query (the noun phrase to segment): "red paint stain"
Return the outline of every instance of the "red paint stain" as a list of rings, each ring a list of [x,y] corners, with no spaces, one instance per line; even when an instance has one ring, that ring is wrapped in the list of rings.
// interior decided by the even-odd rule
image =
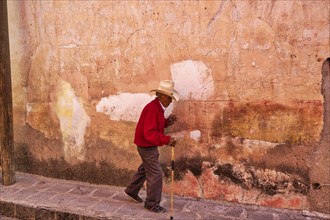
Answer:
[[[272,200],[265,200],[261,202],[261,205],[268,206],[272,207],[277,208],[283,207],[283,199],[281,198],[276,198]]]
[[[301,203],[301,199],[297,198],[293,198],[295,199],[292,199],[289,201],[290,207],[295,208],[296,208],[300,207]]]

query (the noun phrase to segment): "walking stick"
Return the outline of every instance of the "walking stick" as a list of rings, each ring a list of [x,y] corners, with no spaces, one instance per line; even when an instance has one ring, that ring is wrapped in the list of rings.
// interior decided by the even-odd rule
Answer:
[[[174,149],[175,143],[173,143],[172,147],[171,145],[172,150],[171,163],[171,203],[170,208],[171,214],[170,219],[173,220],[174,208]]]

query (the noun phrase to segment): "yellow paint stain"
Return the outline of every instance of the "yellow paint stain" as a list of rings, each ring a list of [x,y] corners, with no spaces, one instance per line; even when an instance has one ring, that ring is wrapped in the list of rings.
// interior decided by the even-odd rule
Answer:
[[[62,80],[59,82],[56,95],[57,97],[55,105],[55,111],[58,118],[60,122],[60,129],[62,134],[62,138],[64,143],[64,156],[66,160],[76,159],[83,160],[85,156],[85,152],[84,139],[86,128],[90,122],[90,118],[87,114],[84,108],[83,104],[83,100],[75,95],[74,91],[69,83]]]

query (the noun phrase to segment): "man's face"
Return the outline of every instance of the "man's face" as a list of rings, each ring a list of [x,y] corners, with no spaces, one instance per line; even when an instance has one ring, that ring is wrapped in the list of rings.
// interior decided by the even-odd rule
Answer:
[[[160,100],[162,104],[164,107],[168,107],[171,103],[172,102],[172,98],[169,96],[165,95],[161,95]]]

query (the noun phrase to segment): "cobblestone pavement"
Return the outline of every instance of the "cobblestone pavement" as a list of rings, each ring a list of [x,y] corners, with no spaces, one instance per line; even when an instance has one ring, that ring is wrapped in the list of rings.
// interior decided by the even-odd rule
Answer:
[[[217,202],[206,200],[198,200],[191,198],[175,196],[174,200],[175,208],[173,214],[169,211],[170,203],[170,199],[168,194],[163,194],[161,205],[167,208],[168,212],[159,214],[148,211],[143,208],[143,203],[136,203],[127,198],[123,192],[123,187],[90,184],[88,183],[55,179],[24,173],[16,172],[16,184],[9,186],[0,185],[0,218],[8,220],[19,219],[44,219],[69,220],[120,219],[130,220],[149,219],[169,219],[172,215],[173,219],[188,220],[200,219],[211,220],[236,220],[240,219],[263,220],[288,220],[292,219],[301,220],[305,220],[330,219],[330,215],[322,213],[303,210],[296,210],[278,209],[256,206],[221,202]],[[141,197],[145,199],[145,191],[141,191]]]

